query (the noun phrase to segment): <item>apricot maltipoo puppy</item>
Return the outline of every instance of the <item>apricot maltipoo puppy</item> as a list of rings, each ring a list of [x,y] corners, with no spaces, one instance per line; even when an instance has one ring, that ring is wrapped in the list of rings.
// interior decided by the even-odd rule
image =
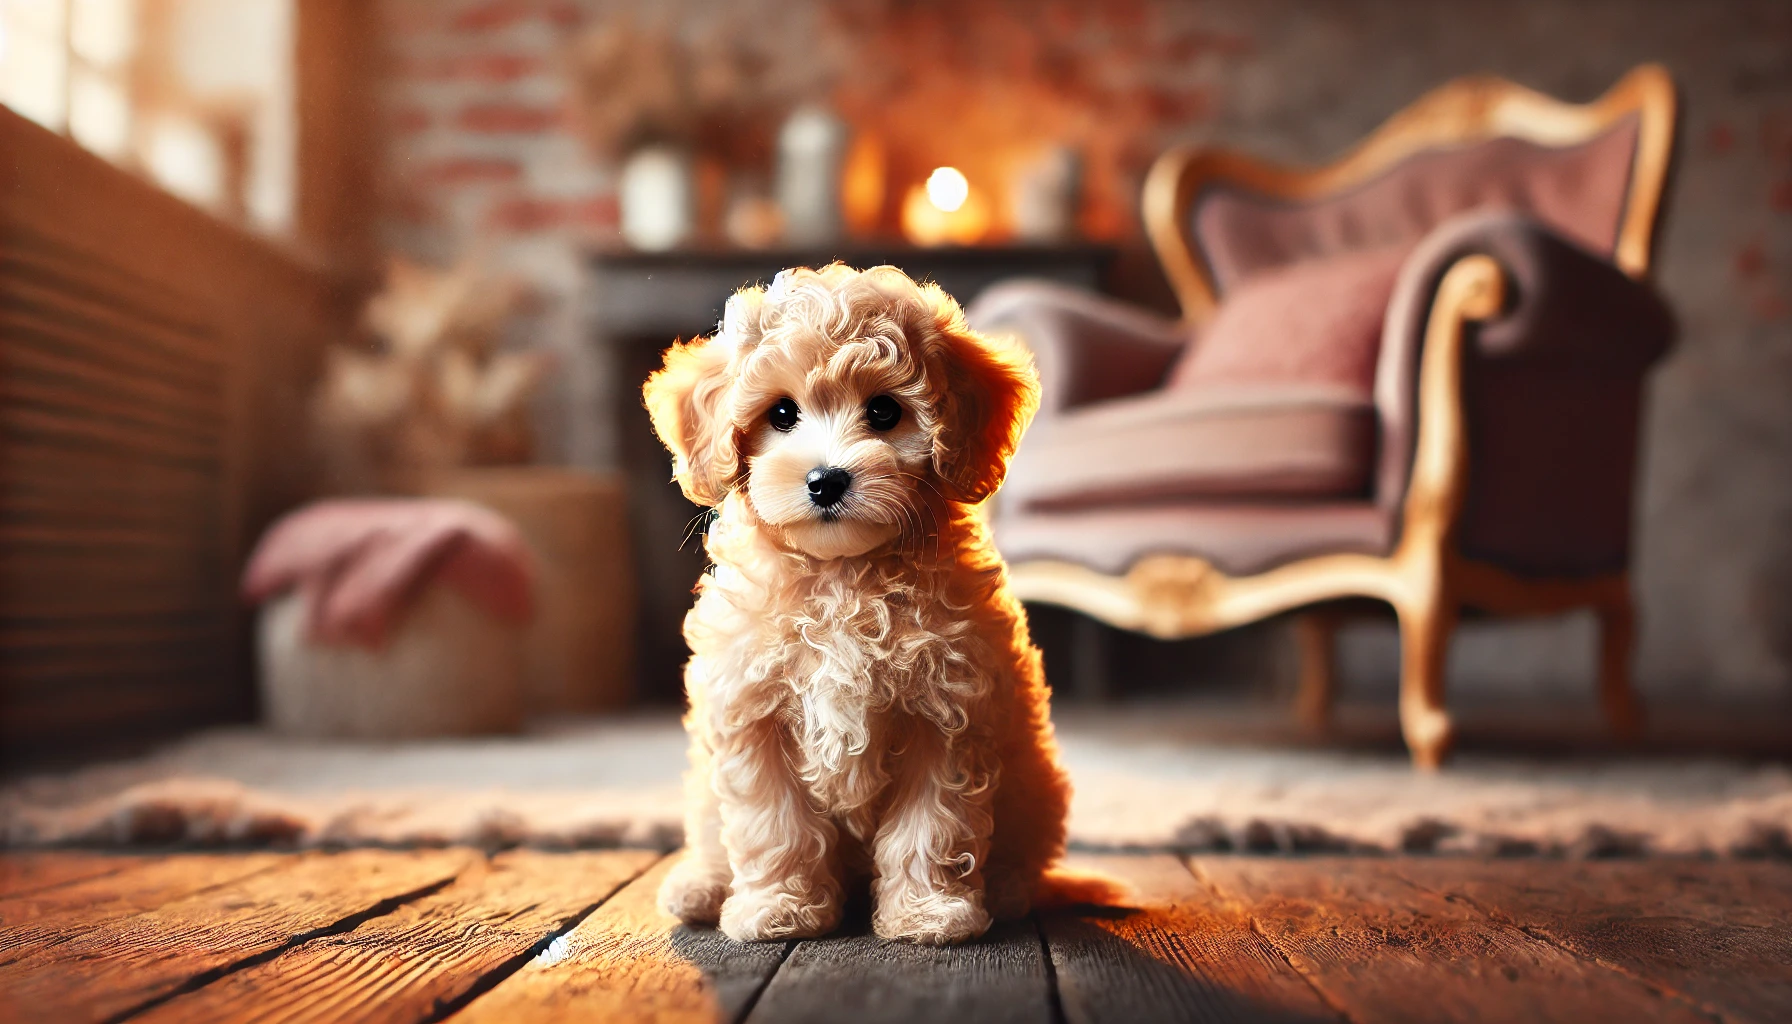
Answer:
[[[953,298],[888,266],[859,272],[839,264],[780,273],[769,288],[745,288],[730,299],[716,335],[673,347],[645,386],[645,402],[687,497],[718,510],[706,538],[713,565],[685,622],[691,765],[687,783],[686,854],[660,890],[664,908],[689,924],[715,924],[738,941],[818,936],[838,925],[846,886],[870,883],[877,935],[928,943],[955,943],[979,936],[997,919],[1024,915],[1040,896],[1075,884],[1049,868],[1063,853],[1069,786],[1055,747],[1039,655],[976,505],[994,493],[1037,402],[1037,377],[1023,348],[972,333]]]

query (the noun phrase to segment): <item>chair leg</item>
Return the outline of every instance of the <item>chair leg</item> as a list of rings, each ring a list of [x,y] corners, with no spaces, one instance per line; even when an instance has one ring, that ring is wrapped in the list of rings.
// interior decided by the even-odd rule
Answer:
[[[1610,727],[1622,739],[1633,739],[1639,735],[1643,724],[1643,713],[1635,692],[1632,679],[1632,666],[1634,642],[1634,611],[1627,592],[1622,598],[1598,607],[1600,643],[1599,684],[1602,707]]]
[[[1440,586],[1434,592],[1407,601],[1397,608],[1401,650],[1400,715],[1402,731],[1414,765],[1423,770],[1437,770],[1448,755],[1453,739],[1453,728],[1445,707],[1445,683],[1448,648],[1458,613],[1454,602]]]
[[[1310,731],[1322,732],[1328,728],[1335,699],[1336,674],[1335,637],[1338,620],[1334,613],[1326,611],[1312,611],[1297,616],[1294,623],[1299,660],[1299,671],[1296,710],[1299,722]]]

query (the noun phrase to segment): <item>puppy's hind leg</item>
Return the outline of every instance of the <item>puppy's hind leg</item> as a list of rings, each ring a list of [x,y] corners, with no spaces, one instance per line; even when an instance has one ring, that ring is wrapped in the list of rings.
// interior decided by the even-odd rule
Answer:
[[[690,926],[713,926],[718,922],[723,903],[730,893],[732,875],[722,841],[719,802],[712,780],[712,758],[708,747],[693,722],[686,724],[691,733],[689,767],[685,780],[685,851],[682,858],[667,875],[659,891],[659,903],[669,913]]]
[[[733,889],[721,908],[719,924],[724,933],[742,942],[819,936],[836,928],[842,915],[842,895],[834,861],[835,827],[811,805],[808,792],[793,770],[786,731],[774,718],[756,721],[715,739],[713,785],[720,800],[721,837],[732,873]]]

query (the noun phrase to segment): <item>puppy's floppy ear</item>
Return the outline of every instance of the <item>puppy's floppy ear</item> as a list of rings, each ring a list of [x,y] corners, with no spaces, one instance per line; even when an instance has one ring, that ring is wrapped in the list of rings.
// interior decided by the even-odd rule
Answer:
[[[649,377],[643,388],[644,401],[656,432],[673,456],[674,476],[686,497],[697,505],[718,506],[741,477],[738,437],[729,411],[730,366],[733,349],[721,331],[715,337],[676,344],[666,352],[664,366]]]
[[[664,367],[650,376],[642,391],[655,431],[674,457],[674,476],[687,498],[706,507],[718,506],[745,474],[740,454],[745,443],[734,417],[734,361],[757,346],[761,338],[765,291],[751,286],[738,291],[726,302],[722,324],[712,337],[675,345],[666,351]]]
[[[945,495],[953,501],[976,503],[988,498],[1000,485],[1022,435],[1039,404],[1039,383],[1031,354],[1016,340],[982,336],[969,328],[956,301],[931,284],[923,289],[923,304],[931,311],[931,330],[924,349],[938,368],[943,386],[932,458]]]

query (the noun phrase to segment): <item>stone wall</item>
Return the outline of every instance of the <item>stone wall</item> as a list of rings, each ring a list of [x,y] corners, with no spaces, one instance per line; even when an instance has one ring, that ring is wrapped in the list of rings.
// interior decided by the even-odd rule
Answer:
[[[1781,0],[1462,0],[1353,0],[1349,2],[1117,0],[1046,3],[994,0],[749,0],[671,3],[611,0],[379,0],[389,58],[383,92],[386,182],[381,231],[392,247],[443,260],[479,244],[559,298],[527,333],[575,353],[579,247],[615,236],[613,175],[593,161],[572,127],[564,67],[570,40],[607,17],[667,20],[694,47],[721,47],[739,60],[761,105],[737,130],[749,160],[792,103],[819,98],[885,139],[894,189],[948,161],[988,180],[1045,141],[1072,141],[1086,156],[1085,232],[1129,246],[1117,286],[1142,300],[1162,303],[1168,295],[1138,243],[1135,202],[1141,173],[1172,142],[1220,142],[1292,161],[1318,161],[1338,152],[1429,87],[1463,72],[1492,71],[1564,98],[1589,99],[1640,60],[1664,61],[1684,89],[1684,150],[1659,261],[1659,280],[1681,316],[1685,341],[1653,382],[1643,469],[1637,572],[1644,618],[1639,670],[1647,688],[1755,698],[1792,696],[1792,7]],[[1584,689],[1592,665],[1588,624],[1574,620],[1468,632],[1452,669],[1466,686]],[[594,398],[605,386],[570,357],[555,454],[581,464],[604,465],[614,447]],[[1391,636],[1369,629],[1346,642],[1347,676],[1370,687],[1391,679]]]

